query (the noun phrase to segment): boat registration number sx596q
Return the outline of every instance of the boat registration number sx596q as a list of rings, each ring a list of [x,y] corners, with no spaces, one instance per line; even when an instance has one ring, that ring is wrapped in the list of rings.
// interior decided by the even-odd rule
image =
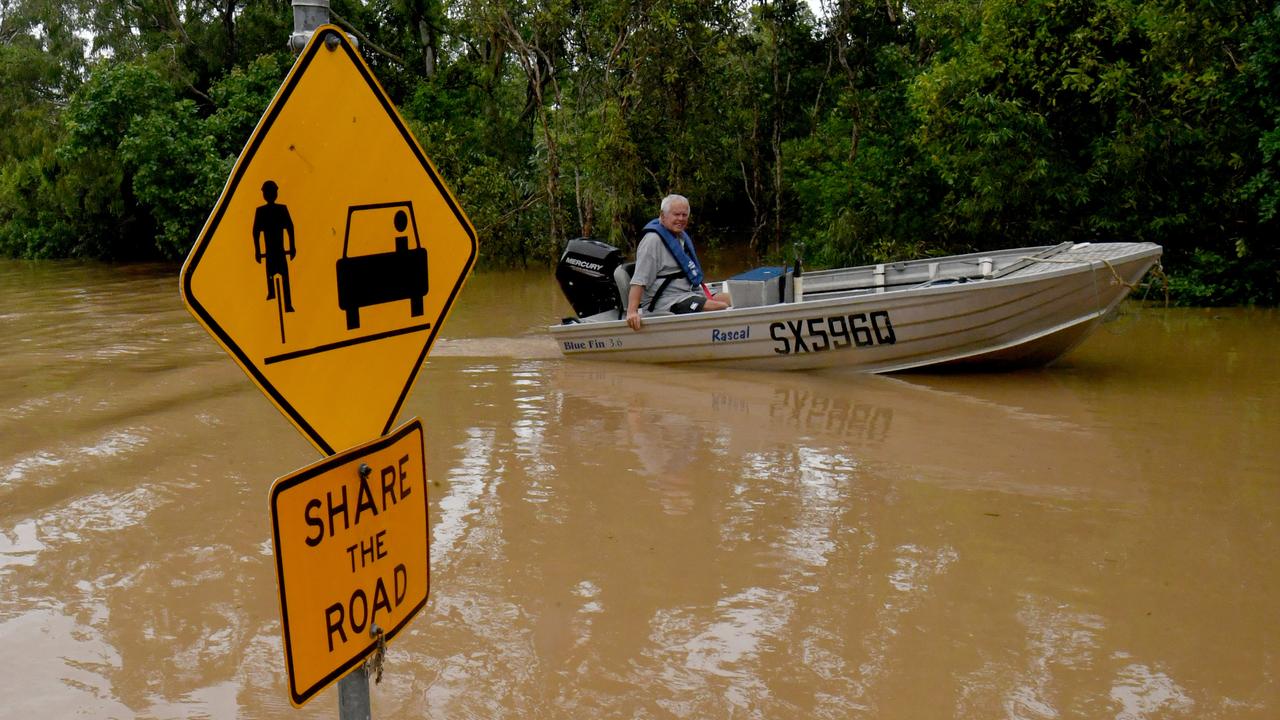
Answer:
[[[774,352],[778,354],[806,353],[854,347],[868,347],[876,345],[892,345],[897,341],[889,312],[881,310],[868,313],[858,313],[773,322],[769,326],[771,338],[775,341]]]

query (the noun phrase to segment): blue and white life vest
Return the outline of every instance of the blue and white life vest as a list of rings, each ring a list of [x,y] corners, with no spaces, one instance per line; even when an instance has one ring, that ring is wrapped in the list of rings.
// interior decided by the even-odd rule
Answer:
[[[687,247],[674,236],[671,231],[661,224],[659,219],[655,218],[643,227],[645,232],[652,231],[657,233],[686,277],[694,288],[701,287],[703,280],[703,273],[693,247],[692,239],[687,232],[683,233],[688,242]]]

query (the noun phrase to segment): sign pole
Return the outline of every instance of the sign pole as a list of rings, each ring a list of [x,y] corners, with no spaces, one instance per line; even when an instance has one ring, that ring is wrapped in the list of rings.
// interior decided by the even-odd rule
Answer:
[[[339,710],[339,720],[371,720],[371,712],[370,693],[367,675],[363,664],[338,681]]]
[[[341,679],[338,684],[339,720],[371,720],[371,706],[368,679],[364,666],[361,665]],[[315,29],[328,23],[330,19],[330,9],[329,0],[292,0],[294,19],[294,31],[289,40],[289,46],[295,54],[300,52],[306,45]],[[283,333],[283,315],[281,315],[281,325]]]
[[[296,54],[302,51],[314,30],[330,21],[330,0],[292,0],[292,4],[294,19],[294,31],[289,40],[289,45],[292,51]]]

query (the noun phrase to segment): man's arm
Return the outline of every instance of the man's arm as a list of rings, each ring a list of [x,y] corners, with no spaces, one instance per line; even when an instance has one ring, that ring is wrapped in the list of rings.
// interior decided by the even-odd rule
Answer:
[[[639,312],[639,308],[645,286],[632,284],[629,288],[627,311],[627,324],[632,329],[637,331],[641,329],[642,325],[642,321]]]

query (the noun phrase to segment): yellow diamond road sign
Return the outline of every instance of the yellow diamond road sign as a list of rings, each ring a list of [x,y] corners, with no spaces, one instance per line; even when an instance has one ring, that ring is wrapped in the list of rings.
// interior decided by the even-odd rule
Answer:
[[[328,454],[388,433],[446,316],[475,260],[477,244],[473,228],[353,45],[336,27],[318,28],[255,129],[182,270],[182,294],[189,309],[288,418],[320,449]]]

